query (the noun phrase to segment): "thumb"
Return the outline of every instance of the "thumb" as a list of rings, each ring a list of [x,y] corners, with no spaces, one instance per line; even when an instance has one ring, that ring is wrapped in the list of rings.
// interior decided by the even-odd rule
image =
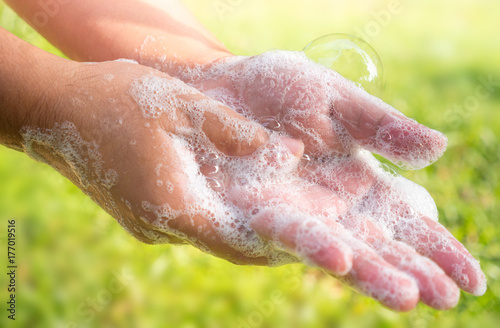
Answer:
[[[425,167],[435,161],[444,153],[447,143],[446,137],[441,133],[418,123],[408,118],[398,111],[378,98],[371,95],[350,83],[343,82],[339,91],[341,95],[335,102],[336,107],[334,113],[349,133],[363,148],[381,155],[395,163],[405,167],[417,169]]]
[[[210,110],[204,112],[205,119],[202,125],[202,129],[208,138],[215,146],[219,150],[225,154],[231,156],[244,156],[252,154],[255,150],[267,144],[269,140],[269,134],[265,128],[259,124],[244,117],[225,105],[219,103]],[[290,151],[295,157],[301,157],[304,149],[303,143],[299,140],[281,136],[280,140]]]

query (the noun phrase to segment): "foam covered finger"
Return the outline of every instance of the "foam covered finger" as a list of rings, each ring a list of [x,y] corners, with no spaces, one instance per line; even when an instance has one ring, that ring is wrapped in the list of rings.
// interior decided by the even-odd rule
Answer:
[[[368,213],[371,218],[376,221],[377,225],[389,233],[388,238],[398,240],[412,247],[420,254],[431,259],[464,291],[477,295],[482,295],[486,290],[485,278],[477,261],[470,254],[460,242],[455,239],[444,227],[437,222],[437,209],[431,197],[425,189],[401,177],[392,177],[390,186],[384,179],[379,180],[358,206],[357,211]]]
[[[227,155],[234,156],[243,156],[252,154],[259,148],[264,146],[277,148],[277,143],[284,146],[287,152],[298,158],[302,156],[304,149],[304,144],[299,140],[287,137],[276,137],[271,140],[269,135],[264,127],[256,123],[245,118],[228,107],[219,104],[216,111],[204,112],[205,119],[202,126],[203,130],[212,143],[221,151]],[[274,159],[269,159],[272,163],[280,160]]]
[[[353,249],[353,263],[351,271],[347,275],[338,278],[343,282],[351,286],[362,293],[375,299],[391,309],[398,311],[408,311],[415,307],[419,300],[419,289],[415,281],[409,276],[391,265],[366,246],[353,246],[350,242],[349,244]]]
[[[231,109],[221,104],[217,105],[204,113],[204,121],[202,125],[202,129],[210,141],[221,151],[226,155],[235,156],[243,156],[252,154],[258,148],[264,145],[269,139],[268,134],[264,128],[253,122],[248,120]]]
[[[267,143],[269,139],[269,135],[265,128],[259,124],[244,117],[229,107],[220,102],[206,96],[196,89],[183,83],[182,81],[163,75],[157,76],[151,74],[132,82],[132,89],[130,93],[139,106],[143,114],[144,118],[154,120],[158,119],[164,130],[189,139],[202,140],[207,139],[220,151],[226,155],[233,156],[245,156],[250,154]],[[288,138],[282,141],[294,155],[300,157],[304,148],[300,141]]]
[[[257,233],[265,239],[274,243],[308,263],[326,270],[330,273],[341,276],[346,274],[351,268],[352,264],[352,252],[349,246],[348,246],[337,237],[343,230],[340,225],[333,229],[328,229],[319,221],[313,219],[309,219],[306,215],[297,213],[291,214],[286,221],[279,219],[279,215],[270,210],[259,213],[252,221],[252,226]]]
[[[270,242],[309,263],[322,268],[338,275],[343,275],[350,269],[352,256],[350,249],[339,237],[347,233],[339,223],[327,228],[321,219],[326,215],[337,215],[345,210],[343,202],[337,199],[334,195],[324,188],[310,184],[300,179],[296,179],[289,183],[255,186],[235,186],[228,192],[228,196],[233,203],[246,213],[249,218],[251,227],[264,239]]]
[[[367,217],[359,216],[343,217],[342,223],[352,232],[354,236],[370,245],[375,251],[380,256],[387,262],[414,278],[419,288],[420,296],[422,302],[430,306],[440,310],[452,308],[457,304],[460,294],[457,286],[444,272],[439,266],[427,258],[422,256],[409,246],[403,243],[395,241],[389,238],[386,233]]]
[[[460,295],[459,287],[444,273],[442,269],[429,259],[420,255],[407,245],[392,241],[387,241],[376,247],[376,252],[385,260],[400,270],[406,272],[414,278],[419,288],[421,301],[429,306],[439,310],[445,310],[454,307],[458,302]]]
[[[421,254],[428,257],[442,268],[448,276],[452,278],[459,287],[465,291],[474,295],[479,296],[484,294],[486,290],[486,278],[480,267],[479,263],[467,250],[461,243],[457,240],[442,226],[436,222],[424,216],[418,221],[409,223],[401,220],[397,226],[396,238],[412,246]]]
[[[418,123],[406,117],[401,113],[380,99],[369,94],[365,91],[351,83],[343,82],[340,88],[340,95],[334,99],[332,113],[341,123],[355,140],[366,149],[379,154],[404,167],[416,169],[425,167],[438,159],[445,151],[447,144],[447,138],[441,133]]]

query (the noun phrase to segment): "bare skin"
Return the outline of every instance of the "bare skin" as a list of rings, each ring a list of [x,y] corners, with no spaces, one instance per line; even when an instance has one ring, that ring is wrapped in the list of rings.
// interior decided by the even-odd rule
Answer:
[[[253,120],[271,116],[277,118],[290,136],[304,141],[306,151],[313,159],[296,178],[315,183],[306,188],[295,185],[266,185],[267,192],[257,199],[251,197],[228,177],[227,187],[233,195],[233,202],[251,215],[253,202],[265,203],[270,199],[274,200],[264,213],[253,214],[252,228],[265,240],[278,244],[290,253],[324,269],[395,310],[410,310],[419,300],[437,309],[446,309],[454,306],[459,299],[458,287],[477,295],[484,293],[484,275],[468,251],[441,226],[401,199],[395,200],[390,215],[396,219],[388,222],[383,209],[367,212],[363,210],[363,202],[384,199],[392,186],[375,174],[374,169],[356,157],[357,148],[362,147],[398,162],[421,166],[436,160],[444,150],[446,142],[442,135],[407,118],[379,100],[349,86],[341,77],[320,67],[283,54],[265,54],[251,58],[234,57],[178,3],[173,2],[168,14],[135,1],[121,1],[119,6],[111,1],[87,1],[85,5],[78,2],[61,4],[56,15],[45,26],[38,26],[32,17],[41,8],[35,0],[6,1],[45,36],[72,58],[78,60],[110,60],[120,58],[130,58],[178,77],[212,97],[216,96],[212,89],[224,87],[231,97],[218,100],[241,99],[239,108],[232,100],[226,104]],[[227,255],[233,252],[219,242],[212,252],[240,263],[266,264],[265,258],[258,262]],[[277,230],[276,223],[283,204],[294,208],[297,215],[291,216],[286,228]],[[264,79],[255,62],[270,63],[269,56],[276,56],[272,70],[280,78]],[[305,235],[317,225],[328,232],[322,241],[297,237]],[[433,246],[436,240],[446,240],[453,250],[444,252]],[[302,244],[315,243],[319,245],[314,253],[304,254]],[[331,164],[327,156],[346,157],[344,165]],[[302,89],[314,90],[314,102],[304,100]],[[329,207],[340,213],[335,219],[321,214]],[[196,235],[182,220],[178,220],[180,230]],[[416,215],[420,224],[410,227],[405,223],[414,221]],[[317,198],[325,199],[325,208],[317,205]],[[186,74],[186,69],[197,69],[198,75]],[[319,218],[313,222],[304,219],[307,215]],[[290,110],[301,113],[290,119]],[[310,137],[304,130],[315,132],[315,138]],[[460,273],[456,273],[456,267],[465,263]],[[300,71],[305,73],[298,80],[294,79]],[[347,197],[338,190],[350,190]],[[408,291],[403,295],[397,295],[398,290]],[[395,232],[390,235],[384,232],[388,229]],[[394,296],[387,296],[390,290]]]

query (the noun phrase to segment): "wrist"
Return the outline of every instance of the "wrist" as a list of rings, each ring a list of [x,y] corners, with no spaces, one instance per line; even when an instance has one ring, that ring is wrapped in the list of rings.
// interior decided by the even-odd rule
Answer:
[[[173,50],[167,37],[158,36],[153,38],[146,38],[136,53],[135,58],[139,64],[157,69],[174,77],[184,80],[184,75],[188,72],[204,67],[212,63],[228,57],[235,56],[223,46],[206,44],[205,42],[195,42],[189,39],[182,40]]]
[[[0,62],[4,63],[0,67],[0,105],[0,144],[18,150],[22,150],[22,139],[20,131],[24,126],[39,126],[41,122],[48,122],[53,115],[48,111],[56,101],[57,88],[61,80],[60,72],[64,63],[69,61],[52,55],[25,42],[4,30],[0,30]]]

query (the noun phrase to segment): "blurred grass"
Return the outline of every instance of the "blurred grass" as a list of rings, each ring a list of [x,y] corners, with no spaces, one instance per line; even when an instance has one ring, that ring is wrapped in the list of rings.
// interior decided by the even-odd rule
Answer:
[[[320,272],[297,265],[278,268],[238,267],[188,247],[142,245],[126,234],[112,219],[71,184],[47,166],[34,162],[24,155],[4,148],[0,149],[0,234],[4,246],[7,219],[17,218],[18,263],[17,319],[14,326],[3,309],[0,321],[2,327],[329,327],[497,327],[500,322],[500,226],[496,220],[499,212],[500,136],[500,91],[498,86],[478,106],[450,119],[447,115],[455,104],[461,106],[479,84],[478,78],[492,76],[495,81],[500,81],[500,45],[497,34],[500,3],[495,1],[421,1],[400,1],[401,13],[395,15],[375,33],[370,33],[367,41],[376,48],[385,66],[386,87],[381,97],[409,116],[447,134],[450,147],[439,161],[426,169],[401,173],[427,188],[437,203],[441,221],[480,261],[489,281],[488,293],[478,298],[464,294],[457,308],[444,312],[434,311],[422,306],[407,314],[393,313],[370,299],[360,296]],[[203,22],[234,52],[248,55],[274,48],[300,50],[312,39],[328,33],[365,33],[379,11],[387,8],[387,2],[361,0],[337,2],[322,0],[307,1],[291,0],[263,1],[188,0],[187,4]],[[35,33],[0,3],[0,25],[39,47],[60,55],[58,51]],[[116,285],[116,272],[123,272],[130,278]],[[6,286],[6,274],[0,276],[1,286]],[[279,304],[269,305],[274,298]]]

